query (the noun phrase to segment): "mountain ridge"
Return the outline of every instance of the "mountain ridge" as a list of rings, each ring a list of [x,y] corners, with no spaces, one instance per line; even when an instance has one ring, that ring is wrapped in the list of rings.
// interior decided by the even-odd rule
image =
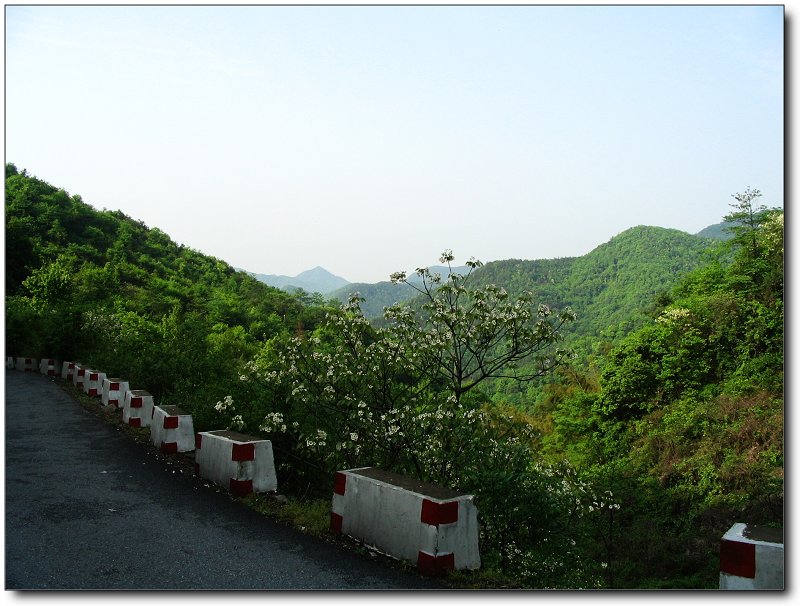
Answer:
[[[295,276],[256,273],[241,269],[258,280],[266,284],[289,292],[301,289],[309,293],[318,293],[325,295],[351,283],[346,279],[336,275],[318,265],[312,269],[306,270]]]
[[[623,286],[633,292],[643,291],[634,297],[637,301],[644,301],[648,295],[661,291],[687,269],[695,268],[701,262],[702,252],[718,240],[670,228],[640,225],[622,231],[582,256],[539,259],[509,259],[489,261],[474,271],[474,284],[483,285],[492,282],[507,289],[511,294],[518,295],[524,290],[535,290],[549,306],[557,308],[589,303],[589,299],[602,295],[613,306],[615,282],[621,278]],[[393,284],[387,280],[376,283],[351,283],[329,294],[343,303],[356,290],[364,299],[361,307],[365,316],[372,319],[381,317],[384,307],[413,299],[419,293],[407,284]],[[580,293],[584,284],[586,292],[579,296],[559,291],[566,281],[575,293]],[[631,271],[637,275],[636,264],[649,267],[645,275],[630,279]],[[418,279],[413,273],[408,282]],[[621,318],[621,310],[613,316]],[[571,272],[577,272],[575,277],[570,278]],[[603,294],[610,284],[611,290]],[[627,303],[625,309],[632,308]]]
[[[578,326],[603,326],[607,329],[620,323],[625,318],[643,319],[643,314],[637,312],[653,297],[671,288],[683,274],[701,265],[705,258],[705,253],[717,240],[693,235],[676,229],[641,225],[626,229],[583,256],[528,261],[506,260],[487,263],[474,275],[477,285],[492,283],[507,289],[511,295],[518,295],[523,290],[533,290],[537,297],[553,308],[571,307],[584,317],[574,327],[583,332]],[[596,335],[597,330],[589,329],[587,333]],[[626,329],[638,323],[633,320]]]
[[[375,282],[351,282],[344,278],[333,273],[319,265],[293,276],[257,273],[241,268],[236,268],[264,283],[288,292],[302,290],[308,293],[317,293],[344,303],[352,293],[357,292],[367,300],[362,307],[367,318],[380,316],[384,307],[413,298],[417,294],[414,289],[402,284],[394,284],[387,280]],[[709,242],[729,239],[730,235],[725,229],[731,225],[724,222],[708,226],[694,234],[671,228],[641,225],[631,227],[613,236],[605,243],[599,245],[584,255],[573,257],[543,258],[537,259],[502,259],[485,262],[487,264],[507,261],[526,262],[540,262],[582,258],[632,230],[650,229],[667,230]],[[440,265],[427,267],[433,273],[439,273],[446,277],[449,267]],[[411,284],[421,284],[421,279],[413,271],[407,273],[407,281]],[[469,269],[466,265],[451,268],[456,273],[466,273]]]

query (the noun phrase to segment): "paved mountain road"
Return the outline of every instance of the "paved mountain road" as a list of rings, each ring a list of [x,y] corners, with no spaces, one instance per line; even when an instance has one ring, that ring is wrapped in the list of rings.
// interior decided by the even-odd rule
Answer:
[[[282,525],[172,469],[126,435],[89,412],[49,379],[39,374],[5,370],[5,589],[347,589],[442,589],[436,581],[399,570],[378,559],[373,561]]]

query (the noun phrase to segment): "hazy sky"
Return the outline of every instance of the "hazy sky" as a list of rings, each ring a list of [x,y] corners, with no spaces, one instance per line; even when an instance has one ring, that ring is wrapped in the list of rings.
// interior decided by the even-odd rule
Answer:
[[[443,248],[453,249],[458,265],[467,259],[543,258],[582,255],[629,227],[645,224],[696,232],[727,214],[732,193],[759,187],[768,206],[783,206],[783,23],[782,6],[724,6],[290,7],[6,6],[6,160],[100,208],[117,209],[167,233],[176,241],[250,271],[294,275],[319,264],[350,281],[384,281],[391,272],[436,263]]]

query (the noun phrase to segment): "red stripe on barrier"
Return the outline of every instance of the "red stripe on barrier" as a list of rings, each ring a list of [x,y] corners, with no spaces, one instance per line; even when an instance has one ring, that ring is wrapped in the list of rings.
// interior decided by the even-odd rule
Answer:
[[[49,369],[47,373],[49,377],[50,376],[55,376],[55,370],[51,369]]]
[[[163,422],[163,429],[174,429],[178,428],[179,420],[178,416],[165,416]]]
[[[339,514],[331,512],[330,517],[330,529],[333,533],[338,534],[342,534],[343,517]]]
[[[720,547],[720,571],[729,574],[736,576],[750,578],[755,578],[755,545],[751,543],[745,543],[722,539]]]
[[[432,501],[427,499],[423,499],[420,520],[424,523],[437,526],[441,524],[448,524],[458,522],[458,501],[453,501],[441,503]]]
[[[87,395],[95,397],[99,395],[100,395],[98,390],[95,388],[90,388]]]
[[[74,363],[69,363],[68,366],[68,370],[74,370],[75,366]]]
[[[454,554],[450,553],[435,556],[419,550],[417,566],[420,572],[425,575],[432,576],[442,576],[446,570],[452,570],[455,568],[454,561]]]
[[[234,461],[253,461],[255,458],[255,444],[251,443],[232,443],[231,460]]]
[[[131,427],[135,427],[137,428],[141,427],[141,419],[136,417],[131,417],[129,420],[129,424]]]
[[[169,454],[176,454],[178,451],[178,447],[177,442],[162,442],[160,448],[162,453]]]
[[[85,377],[85,369],[82,369],[82,368],[78,370],[78,376]]]
[[[237,480],[231,477],[229,487],[231,493],[236,496],[244,496],[253,492],[252,484],[252,480]]]
[[[99,374],[97,373],[90,373],[89,380],[94,381],[100,380],[99,379]]]
[[[120,388],[120,384],[118,383],[110,383],[109,390],[112,391],[118,391]]]
[[[115,399],[113,400],[110,399],[108,403],[109,406],[114,405],[112,406],[118,407],[118,400]]]
[[[143,399],[140,397],[133,397],[135,398],[131,398],[130,408],[142,408],[143,404]]]
[[[200,448],[201,450],[202,442],[202,435],[198,432],[195,436],[195,449],[199,450]]]
[[[347,475],[341,472],[336,472],[334,480],[334,484],[333,489],[334,493],[341,495],[345,494],[346,489]]]

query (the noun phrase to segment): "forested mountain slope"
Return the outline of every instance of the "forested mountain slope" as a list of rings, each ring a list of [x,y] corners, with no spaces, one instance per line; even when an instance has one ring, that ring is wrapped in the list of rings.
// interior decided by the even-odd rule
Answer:
[[[604,475],[628,513],[616,517],[616,553],[628,553],[626,564],[617,567],[614,583],[620,586],[695,587],[703,583],[712,588],[718,567],[714,557],[721,534],[735,521],[781,527],[783,523],[784,391],[783,212],[776,209],[755,208],[748,192],[741,207],[753,221],[737,230],[728,242],[724,262],[714,261],[689,273],[653,305],[653,319],[615,343],[599,364],[599,373],[579,364],[562,372],[559,380],[548,384],[530,419],[542,432],[542,457],[568,461],[598,477]],[[661,550],[642,548],[660,536]],[[674,559],[668,553],[679,549],[684,557]]]
[[[511,295],[517,295],[525,290],[533,290],[536,300],[558,309],[569,306],[577,313],[578,320],[564,332],[576,335],[598,337],[602,332],[607,338],[639,326],[647,318],[646,310],[655,296],[670,289],[684,274],[700,265],[711,241],[676,230],[657,227],[639,226],[624,231],[582,257],[530,261],[512,260],[489,262],[474,273],[475,284],[493,283],[507,289]]]
[[[582,349],[587,350],[602,336],[607,340],[620,336],[645,322],[653,297],[670,289],[684,274],[708,261],[707,252],[716,240],[660,227],[639,226],[628,229],[581,257],[529,260],[514,259],[491,261],[474,271],[471,282],[477,286],[492,284],[505,288],[513,297],[527,290],[533,291],[536,300],[557,309],[569,306],[578,314],[578,321],[564,330],[571,343],[577,343],[577,337],[587,337]],[[388,281],[375,284],[350,284],[331,295],[343,303],[349,294],[357,291],[365,300],[361,305],[367,318],[380,318],[385,307],[412,299],[419,294],[406,283],[393,284]],[[430,268],[445,275],[447,267]],[[464,273],[467,268],[457,267],[454,271]],[[407,281],[412,285],[416,276],[412,274]]]
[[[181,398],[177,393],[205,386],[213,398],[215,379],[230,374],[241,359],[255,352],[262,343],[279,334],[314,328],[324,311],[306,306],[294,296],[264,284],[224,262],[173,242],[167,234],[133,219],[118,211],[98,210],[64,191],[9,164],[6,168],[5,220],[6,228],[6,354],[79,360],[121,375],[158,396]]]

